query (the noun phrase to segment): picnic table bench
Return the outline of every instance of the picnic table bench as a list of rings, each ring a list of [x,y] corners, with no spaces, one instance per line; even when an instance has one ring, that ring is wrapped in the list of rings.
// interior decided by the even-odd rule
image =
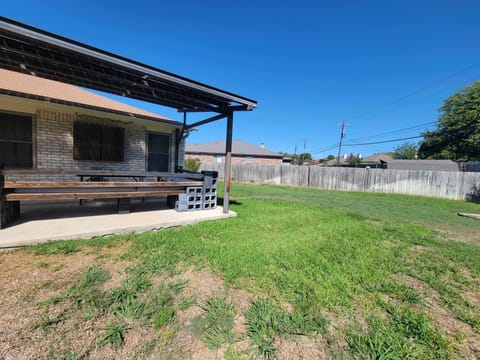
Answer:
[[[130,198],[139,198],[167,196],[171,205],[175,204],[174,200],[178,195],[186,193],[188,189],[203,189],[205,175],[201,173],[182,173],[127,171],[45,169],[37,170],[0,170],[0,214],[1,218],[0,229],[9,222],[20,215],[20,202],[27,201],[58,200],[80,200],[117,199],[117,208],[119,212],[129,212]],[[47,176],[58,176],[61,175],[79,180],[59,181],[44,180],[38,181],[16,180],[21,177],[32,176],[38,177]]]

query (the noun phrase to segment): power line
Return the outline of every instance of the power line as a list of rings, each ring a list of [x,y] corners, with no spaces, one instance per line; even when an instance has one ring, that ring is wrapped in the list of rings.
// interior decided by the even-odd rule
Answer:
[[[396,99],[386,103],[380,106],[375,110],[369,111],[352,118],[355,120],[363,118],[369,118],[377,116],[382,113],[390,112],[393,109],[387,109],[392,105],[397,104],[410,97],[415,95],[444,82],[445,81],[455,77],[460,74],[467,71],[479,66],[479,64],[473,64],[469,66],[451,74],[451,75],[447,76],[428,85],[422,87],[418,89]]]
[[[399,134],[406,131],[413,130],[421,128],[425,126],[432,125],[437,123],[437,120],[432,122],[424,123],[413,126],[392,131],[375,135],[359,138],[349,139],[352,141],[358,141],[377,138],[383,136]],[[312,154],[316,154],[325,152],[336,149],[338,148],[339,144],[332,144],[321,148],[311,150],[307,151]],[[372,144],[383,143],[383,140],[378,142],[372,142]],[[344,146],[350,146],[354,144],[349,144]],[[390,140],[386,141],[390,143]],[[422,136],[417,136],[418,138]]]
[[[389,135],[393,135],[411,131],[420,129],[426,126],[428,126],[433,125],[437,123],[437,121],[432,121],[434,122],[431,122],[420,124],[414,126],[391,131],[375,135],[368,136],[366,137],[350,139],[354,141],[359,141],[363,140],[372,139]]]
[[[386,143],[399,141],[412,139],[419,138],[423,138],[423,136],[414,136],[412,137],[404,137],[406,138],[393,139],[384,141],[372,142],[366,143],[348,144],[344,144],[344,146],[357,146],[368,145]]]

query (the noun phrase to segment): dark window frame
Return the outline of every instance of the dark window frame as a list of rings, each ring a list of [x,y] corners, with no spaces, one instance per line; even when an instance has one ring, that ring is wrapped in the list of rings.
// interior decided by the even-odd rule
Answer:
[[[118,126],[98,124],[87,122],[80,120],[73,121],[73,160],[80,161],[116,162],[123,162],[125,157],[125,128]]]
[[[37,143],[36,138],[36,118],[34,114],[29,113],[25,113],[0,109],[0,117],[2,114],[13,115],[32,119],[31,120],[31,141],[27,141],[23,140],[15,141],[1,139],[1,134],[0,137],[0,142],[7,142],[26,143],[31,144],[32,149],[31,150],[31,166],[25,167],[18,167],[6,166],[6,168],[17,169],[36,169],[36,147]]]
[[[155,131],[147,131],[146,134],[146,142],[145,163],[145,170],[148,171],[152,171],[149,169],[150,153],[151,153],[150,148],[150,142],[149,140],[150,134],[163,136],[168,138],[168,152],[166,153],[167,157],[167,172],[170,171],[171,161],[171,146],[172,138],[171,140],[171,135],[172,134]],[[165,153],[157,153],[160,154],[165,155]]]

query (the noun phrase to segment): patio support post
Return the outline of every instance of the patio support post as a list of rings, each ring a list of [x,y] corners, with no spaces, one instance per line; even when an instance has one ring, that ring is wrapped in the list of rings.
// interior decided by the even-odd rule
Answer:
[[[229,212],[230,187],[231,179],[231,159],[232,147],[233,125],[233,112],[229,112],[227,115],[227,120],[226,143],[225,163],[224,182],[224,193],[223,212],[228,215]]]

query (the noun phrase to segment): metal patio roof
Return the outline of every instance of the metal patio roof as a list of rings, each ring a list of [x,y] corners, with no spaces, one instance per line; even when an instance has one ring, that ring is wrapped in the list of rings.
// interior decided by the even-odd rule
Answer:
[[[34,27],[0,16],[0,67],[7,69],[123,96],[171,107],[183,112],[214,112],[225,114],[233,111],[252,110],[258,105],[256,101],[141,63]]]

